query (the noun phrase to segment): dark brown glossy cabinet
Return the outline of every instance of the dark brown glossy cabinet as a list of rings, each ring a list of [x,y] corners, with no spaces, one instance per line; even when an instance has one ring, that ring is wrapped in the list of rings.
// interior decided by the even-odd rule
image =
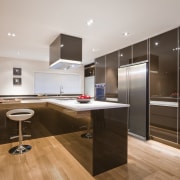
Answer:
[[[175,107],[161,106],[151,105],[150,108],[150,116],[151,120],[150,125],[150,134],[156,137],[167,140],[172,142],[177,143],[177,108]]]
[[[158,64],[156,66],[152,63],[150,63],[150,88],[151,95],[150,93],[150,98],[161,98],[162,101],[166,101],[167,98],[174,100],[173,98],[177,98],[176,97],[175,93],[177,93],[177,78],[178,76],[177,72],[178,58],[178,53],[176,49],[178,46],[178,39],[177,41],[178,35],[178,29],[173,29],[175,30],[172,30],[157,36],[150,39],[150,62],[153,61]],[[156,71],[153,66],[153,65],[157,67]]]
[[[140,42],[133,45],[132,46],[132,50],[133,58],[132,62],[135,63],[142,61],[144,61],[148,60],[148,40],[147,40]]]
[[[117,99],[118,83],[118,56],[119,52],[117,51],[114,52],[106,55],[106,97],[112,98],[116,97]]]
[[[128,47],[121,49],[120,49],[119,53],[120,61],[120,65],[119,63],[120,66],[125,65],[132,63],[132,46],[128,46]]]
[[[84,73],[85,77],[94,76],[95,74],[95,64],[94,63],[90,63],[92,64],[85,65],[84,69]]]
[[[105,83],[105,56],[101,56],[103,57],[96,58],[95,61],[95,84],[104,83]]]

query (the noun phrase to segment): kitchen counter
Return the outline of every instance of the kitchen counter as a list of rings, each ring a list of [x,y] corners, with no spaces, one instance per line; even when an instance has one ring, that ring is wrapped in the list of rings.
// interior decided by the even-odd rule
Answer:
[[[46,129],[50,128],[52,130],[49,132],[59,132],[59,128],[61,133],[62,134],[56,134],[57,138],[72,155],[93,175],[96,175],[116,167],[127,163],[127,137],[128,133],[127,122],[127,116],[129,104],[125,104],[109,102],[95,101],[93,99],[88,103],[80,103],[75,100],[70,99],[54,98],[43,98],[41,99],[25,99],[18,101],[5,101],[0,104],[0,111],[6,113],[7,109],[22,108],[31,108],[36,110],[36,116],[34,121],[38,121],[43,124],[47,123]],[[81,125],[76,128],[77,122],[79,122],[82,121],[84,126],[89,125],[93,136],[93,139],[84,139],[81,135],[77,136],[77,132],[82,133]],[[2,128],[6,129],[6,123],[0,123],[5,125]]]
[[[68,100],[52,99],[48,99],[46,100],[48,103],[52,103],[63,107],[66,108],[76,111],[83,111],[94,110],[103,109],[118,108],[122,108],[129,107],[129,104],[125,104],[117,103],[108,102],[96,101],[92,100],[88,103],[80,103],[75,100]]]
[[[85,111],[101,109],[119,108],[129,107],[131,105],[127,104],[118,103],[108,102],[96,101],[92,99],[87,103],[80,103],[75,100],[69,99],[60,98],[58,99],[46,98],[48,99],[25,99],[18,101],[20,100],[5,100],[1,102],[2,106],[4,104],[15,104],[19,103],[21,104],[38,103],[51,103],[59,106],[62,107],[73,110],[74,111]]]

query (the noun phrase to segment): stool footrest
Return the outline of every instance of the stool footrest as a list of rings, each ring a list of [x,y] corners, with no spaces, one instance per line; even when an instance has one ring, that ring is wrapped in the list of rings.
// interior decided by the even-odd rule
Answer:
[[[14,136],[10,137],[11,140],[17,138],[19,138],[19,136]],[[31,137],[31,135],[21,135],[24,137]]]

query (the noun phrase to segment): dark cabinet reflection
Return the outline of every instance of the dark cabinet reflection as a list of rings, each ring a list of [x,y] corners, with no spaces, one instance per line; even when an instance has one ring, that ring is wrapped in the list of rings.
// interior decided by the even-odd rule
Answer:
[[[105,56],[101,56],[103,57],[96,58],[95,61],[95,74],[96,72],[95,84],[101,83],[105,83]]]
[[[164,101],[165,100],[166,102],[168,97],[170,101],[177,97],[177,67],[178,55],[177,50],[178,44],[177,37],[178,33],[177,29],[173,29],[175,30],[172,30],[157,36],[150,39],[150,90],[150,94],[151,100],[156,100],[152,98],[161,98],[160,100]],[[167,99],[162,99],[165,98]]]

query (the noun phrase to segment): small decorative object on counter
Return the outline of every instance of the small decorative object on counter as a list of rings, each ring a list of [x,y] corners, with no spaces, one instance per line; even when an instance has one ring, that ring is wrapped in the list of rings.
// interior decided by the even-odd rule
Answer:
[[[84,94],[80,96],[77,98],[77,101],[80,103],[86,103],[90,102],[91,98],[89,95],[84,95]]]

